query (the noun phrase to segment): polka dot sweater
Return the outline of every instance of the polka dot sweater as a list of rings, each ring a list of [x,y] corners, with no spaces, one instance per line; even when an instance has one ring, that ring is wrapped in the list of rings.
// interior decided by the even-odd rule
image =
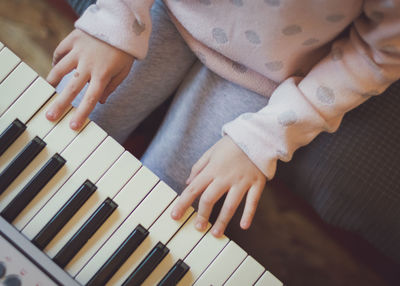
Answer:
[[[289,161],[296,150],[312,141],[322,131],[334,132],[338,128],[345,113],[361,104],[372,96],[380,94],[392,83],[400,78],[400,0],[239,0],[164,0],[173,21],[188,45],[206,66],[222,77],[264,96],[270,97],[269,104],[256,113],[245,113],[223,126],[222,134],[228,134],[270,180],[274,176],[277,160]],[[98,0],[97,5],[90,6],[75,25],[90,34],[142,60],[146,55],[151,27],[150,10],[153,0]]]

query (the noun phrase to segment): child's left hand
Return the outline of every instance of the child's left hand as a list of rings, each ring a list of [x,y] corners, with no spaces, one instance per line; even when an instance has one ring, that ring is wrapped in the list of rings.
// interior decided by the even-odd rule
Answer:
[[[237,145],[232,140],[229,136],[225,135],[205,153],[203,155],[192,168],[191,173],[186,182],[188,185],[182,193],[177,204],[172,211],[172,218],[179,219],[196,198],[201,195],[198,207],[198,215],[195,224],[197,229],[202,230],[206,228],[214,204],[227,192],[227,195],[222,208],[214,225],[211,231],[214,236],[218,237],[222,235],[245,194],[247,194],[244,211],[241,220],[240,225],[242,229],[246,229],[250,227],[253,218],[261,195],[266,182],[266,177]]]

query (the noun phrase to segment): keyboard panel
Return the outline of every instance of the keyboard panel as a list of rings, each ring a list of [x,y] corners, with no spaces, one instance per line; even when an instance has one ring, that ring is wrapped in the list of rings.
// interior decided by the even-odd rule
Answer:
[[[215,238],[209,231],[211,224],[202,233],[194,228],[196,212],[190,207],[180,221],[174,221],[169,214],[177,201],[177,194],[93,122],[87,121],[79,131],[69,129],[69,123],[75,111],[71,106],[56,123],[48,121],[45,116],[46,111],[57,95],[51,86],[0,42],[0,135],[17,119],[22,128],[0,155],[0,180],[3,173],[12,179],[0,195],[0,213],[7,218],[9,213],[13,213],[8,222],[0,216],[0,241],[12,242],[12,248],[21,254],[12,254],[31,267],[45,285],[97,285],[98,281],[108,285],[223,285],[283,285],[280,281],[226,236]],[[34,142],[39,148],[35,154],[27,152]],[[21,162],[22,158],[32,158],[24,164],[12,162]]]
[[[115,140],[110,137],[108,137],[74,174],[41,209],[22,231],[28,238],[33,239],[38,233],[53,217],[62,207],[86,179],[96,184],[100,178],[121,155],[124,150]]]
[[[34,177],[37,172],[53,155],[57,153],[61,153],[69,144],[78,135],[79,131],[74,131],[69,128],[69,122],[72,116],[71,112],[60,121],[48,135],[43,138],[47,145],[42,151],[27,167],[8,188],[0,197],[0,210],[3,210],[5,206],[9,204],[17,195],[23,188]]]
[[[45,251],[50,257],[54,257],[57,253],[76,232],[103,201],[108,197],[113,198],[126,183],[136,172],[135,165],[137,169],[140,166],[135,158],[130,154],[125,152],[113,165],[97,183],[97,190],[77,213],[72,218],[45,249]],[[129,168],[126,166],[132,166]]]
[[[183,260],[203,237],[211,227],[211,224],[209,223],[205,231],[201,232],[196,229],[195,226],[196,213],[194,213],[183,226],[173,237],[168,243],[167,246],[170,251],[166,257],[158,266],[149,277],[145,280],[143,285],[149,285],[147,286],[156,285],[162,279],[179,259]]]
[[[54,99],[53,97],[27,122],[27,128],[7,150],[0,157],[0,172],[4,169],[21,150],[36,136],[40,138],[44,138],[57,124],[60,120],[54,122],[48,121],[45,117],[45,113],[47,109]],[[68,110],[66,113],[70,111]]]

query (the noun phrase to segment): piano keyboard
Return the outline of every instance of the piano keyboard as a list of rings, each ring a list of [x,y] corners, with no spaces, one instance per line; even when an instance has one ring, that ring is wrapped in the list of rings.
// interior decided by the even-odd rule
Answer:
[[[283,284],[228,237],[216,238],[207,230],[199,233],[194,226],[195,212],[191,207],[180,221],[171,220],[170,213],[177,200],[177,194],[93,122],[87,121],[80,131],[71,130],[68,124],[75,108],[68,110],[58,122],[51,122],[45,119],[45,112],[56,95],[55,90],[12,52],[0,42],[0,250],[0,281],[7,285],[238,285],[264,285],[277,286]]]

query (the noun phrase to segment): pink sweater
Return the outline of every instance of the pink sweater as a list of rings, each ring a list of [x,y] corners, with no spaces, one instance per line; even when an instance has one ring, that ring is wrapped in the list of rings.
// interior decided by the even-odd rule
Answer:
[[[224,78],[265,96],[270,96],[269,104],[256,113],[247,113],[224,125],[222,132],[230,136],[269,179],[274,176],[277,160],[289,161],[296,149],[309,143],[322,131],[334,132],[338,127],[345,113],[361,104],[369,98],[382,92],[392,83],[400,78],[400,0],[188,0],[164,0],[173,20],[186,42],[206,66]],[[154,0],[98,0],[96,5],[91,6],[76,23],[76,27],[140,59],[146,56],[151,28],[150,9]]]

